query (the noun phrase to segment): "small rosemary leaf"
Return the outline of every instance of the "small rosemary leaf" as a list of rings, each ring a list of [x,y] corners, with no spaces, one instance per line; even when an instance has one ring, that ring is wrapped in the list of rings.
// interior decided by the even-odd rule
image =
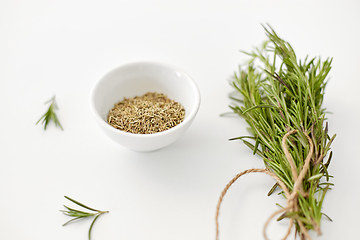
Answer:
[[[59,126],[63,131],[63,128],[60,123],[60,121],[59,121],[57,116],[56,115],[55,113],[54,115],[54,121],[56,126]]]
[[[54,95],[53,97],[44,103],[45,104],[49,103],[54,101],[55,97]]]
[[[44,124],[44,129],[46,129],[46,125],[48,124],[49,120],[49,116],[47,112],[46,112],[41,123]]]
[[[334,184],[332,183],[327,182],[323,183],[320,183],[319,186],[326,185],[330,186],[334,186]]]
[[[71,212],[63,210],[60,210],[62,213],[68,216],[74,217],[73,216],[73,214]]]
[[[270,105],[257,105],[252,107],[251,107],[247,109],[244,111],[243,110],[243,114],[244,114],[257,108],[277,108],[276,106]]]
[[[321,209],[322,205],[323,202],[327,191],[329,189],[329,185],[327,185],[324,190],[322,195],[321,196],[321,197],[318,204],[319,205],[319,209]]]
[[[237,106],[229,106],[234,112],[234,113],[238,114],[238,115],[243,117],[245,115],[242,114],[242,110]]]
[[[277,73],[271,74],[273,73],[271,73],[267,70],[265,68],[264,72],[267,72],[265,73],[270,74],[268,75],[274,78],[274,79],[278,81],[290,91],[290,93],[292,93],[291,89],[289,87],[280,77]]]
[[[309,180],[306,181],[310,181],[314,180],[319,179],[323,176],[325,175],[322,173],[321,173],[319,174],[314,175],[307,179]]]
[[[254,53],[255,52],[249,53],[245,51],[240,50],[241,53],[254,57],[258,56]]]
[[[243,100],[232,96],[228,97],[232,100],[236,101],[237,102],[243,103]]]
[[[275,191],[278,186],[278,185],[277,181],[270,190],[267,195],[268,196],[269,196]]]
[[[234,88],[240,92],[242,91],[237,85],[234,81],[232,84]]]
[[[36,126],[42,119],[43,121],[44,122],[46,115],[46,113],[43,115],[42,116],[36,123]]]
[[[334,140],[336,136],[336,135],[335,133],[328,143],[325,148],[324,152],[327,152],[330,148],[330,146]]]
[[[257,128],[253,129],[255,130],[257,135],[259,136],[262,141],[270,150],[274,152],[276,151],[275,148],[276,150],[274,143],[263,134],[264,132],[259,131],[259,129]]]
[[[328,122],[326,122],[326,125],[324,130],[324,134],[327,135],[328,135]]]
[[[326,177],[326,181],[329,181],[329,174],[327,170],[327,168],[321,161],[320,163],[322,167],[322,171],[320,172],[324,172]]]
[[[254,139],[255,141],[256,138],[252,136],[240,136],[242,137],[238,137],[229,139],[230,141],[233,140],[241,140],[245,138]]]
[[[70,223],[74,221],[85,217],[81,216],[80,216],[75,218],[74,218],[68,221],[61,226],[65,226]]]
[[[278,217],[277,220],[278,221],[280,221],[287,217],[286,214],[287,213],[284,213]]]
[[[281,208],[283,208],[283,206],[282,206],[278,203],[276,203],[276,207],[277,206]]]
[[[76,204],[80,206],[89,210],[99,212],[99,210],[94,209],[87,206],[77,201],[70,198],[71,197],[63,196],[66,198]]]
[[[257,150],[258,150],[259,143],[259,139],[257,138],[256,137],[255,147],[254,145],[253,155],[255,155]]]
[[[332,222],[333,221],[327,214],[323,213],[321,214],[326,217],[328,220]]]
[[[242,141],[246,144],[244,145],[246,145],[252,150],[254,150],[255,146],[254,148],[254,145],[249,142],[245,140]]]
[[[72,212],[76,212],[86,214],[91,214],[93,213],[89,213],[74,209],[69,207],[65,205],[63,205],[64,207],[68,209],[68,210]]]
[[[327,169],[331,161],[332,155],[332,151],[331,151],[328,159],[326,163],[325,162],[325,166]]]
[[[244,145],[246,145],[252,150],[256,152],[256,155],[257,153],[260,157],[265,158],[265,157],[260,150],[254,148],[256,147],[249,142],[245,140],[242,141],[246,144]]]
[[[229,115],[233,115],[236,113],[232,112],[227,112],[219,115],[222,117],[223,116]]]

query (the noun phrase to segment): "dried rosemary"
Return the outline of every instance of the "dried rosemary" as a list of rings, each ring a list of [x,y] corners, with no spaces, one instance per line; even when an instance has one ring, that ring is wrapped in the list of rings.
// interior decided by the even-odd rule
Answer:
[[[117,103],[114,106],[109,112],[107,120],[110,125],[119,130],[137,134],[151,134],[167,130],[179,124],[184,120],[185,114],[185,108],[179,103],[170,99],[165,95],[161,93],[152,93],[148,92],[142,96],[137,96],[133,98],[124,98],[124,100]]]
[[[302,239],[311,240],[307,230],[314,230],[320,235],[320,225],[322,217],[327,217],[322,211],[322,206],[326,192],[333,184],[328,181],[332,176],[328,173],[328,169],[332,155],[329,148],[336,135],[329,137],[328,132],[328,125],[325,121],[325,110],[322,105],[327,76],[331,68],[331,58],[324,61],[318,58],[298,60],[294,51],[290,44],[282,39],[271,29],[264,27],[268,38],[261,48],[257,48],[250,53],[245,53],[251,57],[248,66],[244,69],[240,67],[239,74],[235,74],[231,84],[236,92],[230,97],[235,103],[230,106],[233,112],[244,118],[248,124],[252,136],[245,136],[234,138],[243,141],[252,151],[263,159],[265,168],[245,170],[230,181],[223,191],[218,202],[216,218],[217,235],[218,239],[218,218],[220,205],[224,196],[231,185],[241,176],[253,172],[260,172],[272,176],[277,182],[270,191],[269,196],[279,185],[281,189],[280,194],[287,199],[287,204],[271,216],[264,227],[264,237],[267,239],[265,230],[269,220],[280,213],[279,221],[285,218],[291,219],[288,230],[283,239],[287,238],[293,225],[296,227],[296,231]]]

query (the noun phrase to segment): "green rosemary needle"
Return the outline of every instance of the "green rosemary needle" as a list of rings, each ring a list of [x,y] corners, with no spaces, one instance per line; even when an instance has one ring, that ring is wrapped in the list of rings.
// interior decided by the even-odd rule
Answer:
[[[322,106],[325,87],[327,83],[327,76],[331,68],[332,59],[323,60],[316,58],[299,60],[290,44],[279,37],[271,27],[264,27],[268,39],[262,46],[249,53],[243,52],[251,57],[246,67],[240,67],[230,83],[235,91],[230,97],[234,102],[230,107],[234,112],[245,119],[253,136],[236,137],[230,140],[241,140],[256,154],[262,158],[267,171],[275,174],[289,191],[299,192],[295,202],[297,211],[286,211],[279,219],[288,218],[295,224],[296,230],[302,239],[310,239],[306,231],[313,230],[320,234],[320,224],[322,217],[329,218],[322,211],[323,200],[327,191],[333,184],[328,181],[332,176],[328,174],[328,169],[332,155],[329,148],[336,135],[329,137],[328,132],[328,125],[326,121],[325,110]],[[311,161],[300,185],[295,184],[296,177],[302,172],[308,153]],[[279,186],[277,182],[268,194],[270,195]],[[285,196],[284,191],[281,191],[281,195]],[[245,140],[250,139],[253,143]]]
[[[53,98],[46,102],[44,103],[46,104],[50,102],[52,102],[51,103],[46,113],[37,121],[36,126],[42,119],[42,124],[44,124],[44,130],[46,130],[47,126],[51,120],[55,123],[55,125],[60,127],[63,131],[63,129],[59,121],[55,112],[55,109],[58,109],[57,105],[55,101],[55,95]]]
[[[73,221],[88,217],[94,217],[94,219],[91,224],[88,232],[88,236],[89,240],[91,240],[91,233],[93,226],[95,222],[101,214],[107,213],[110,211],[102,211],[91,208],[75,200],[70,198],[71,197],[64,196],[65,198],[78,205],[88,210],[93,211],[91,212],[87,212],[78,210],[68,207],[65,204],[64,207],[68,210],[59,210],[62,212],[66,215],[74,218],[71,219],[62,225],[65,226]]]

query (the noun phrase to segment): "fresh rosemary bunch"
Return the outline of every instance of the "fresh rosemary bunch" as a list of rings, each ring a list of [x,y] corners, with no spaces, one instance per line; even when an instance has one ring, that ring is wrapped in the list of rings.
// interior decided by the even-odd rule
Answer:
[[[253,152],[261,157],[265,165],[265,169],[251,172],[265,172],[278,181],[270,191],[269,196],[279,185],[282,189],[281,193],[287,200],[288,206],[282,208],[277,214],[283,213],[278,219],[290,218],[290,224],[285,240],[294,224],[301,239],[311,239],[307,230],[314,230],[320,235],[321,217],[326,216],[322,211],[322,205],[326,192],[333,184],[328,181],[332,176],[328,173],[328,169],[332,155],[329,148],[336,135],[329,137],[326,119],[325,110],[322,106],[325,88],[327,83],[327,76],[331,68],[332,59],[327,59],[323,61],[319,58],[299,60],[290,44],[279,37],[271,27],[264,27],[268,40],[264,42],[261,48],[256,48],[250,53],[243,52],[252,57],[245,68],[240,67],[231,82],[235,91],[230,97],[234,102],[230,107],[234,112],[245,119],[252,135],[233,138],[231,140],[242,140]],[[219,208],[223,196],[227,189],[224,190],[219,202]],[[267,224],[265,224],[264,235],[266,237],[265,229]]]
[[[46,102],[44,103],[46,104],[50,102],[52,102],[51,103],[46,113],[37,121],[36,125],[42,120],[43,120],[42,123],[46,123],[44,125],[44,130],[46,130],[47,126],[52,119],[57,127],[58,125],[63,131],[63,129],[59,121],[55,112],[55,109],[58,109],[57,105],[55,101],[55,95],[53,98]]]
[[[66,215],[74,218],[72,218],[72,219],[63,224],[63,226],[67,225],[69,223],[73,222],[73,221],[88,217],[94,217],[94,219],[91,224],[88,232],[88,236],[89,240],[91,240],[91,233],[93,226],[95,222],[101,214],[107,213],[110,211],[102,211],[91,208],[81,203],[66,196],[64,196],[65,198],[78,205],[82,207],[91,211],[93,212],[87,212],[78,210],[68,207],[65,204],[64,207],[68,210],[59,210],[62,212]]]

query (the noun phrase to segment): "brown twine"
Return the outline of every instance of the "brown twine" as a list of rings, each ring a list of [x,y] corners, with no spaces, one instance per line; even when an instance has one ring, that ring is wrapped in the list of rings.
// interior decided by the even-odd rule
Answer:
[[[291,155],[288,150],[286,143],[288,136],[297,132],[297,130],[292,130],[285,134],[282,140],[282,147],[286,157],[290,165],[294,182],[294,186],[292,192],[286,187],[285,183],[272,172],[267,169],[259,169],[255,168],[246,170],[236,175],[226,186],[223,190],[221,194],[217,205],[215,218],[216,222],[216,240],[218,240],[219,236],[219,225],[218,221],[220,206],[226,193],[233,183],[242,176],[247,174],[256,172],[260,173],[264,173],[270,176],[275,179],[284,192],[287,200],[287,206],[273,213],[268,219],[264,226],[263,233],[265,239],[268,240],[266,233],[266,229],[268,225],[272,218],[281,213],[292,212],[298,211],[298,197],[299,193],[302,196],[306,195],[303,191],[302,182],[309,168],[310,163],[313,152],[313,144],[311,138],[305,133],[309,143],[310,149],[305,161],[304,165],[301,170],[299,176],[297,173],[296,167]],[[299,220],[291,220],[287,231],[285,235],[282,239],[283,240],[287,239],[291,231],[294,221],[298,223],[301,233],[307,240],[311,240],[307,230],[302,222]]]

